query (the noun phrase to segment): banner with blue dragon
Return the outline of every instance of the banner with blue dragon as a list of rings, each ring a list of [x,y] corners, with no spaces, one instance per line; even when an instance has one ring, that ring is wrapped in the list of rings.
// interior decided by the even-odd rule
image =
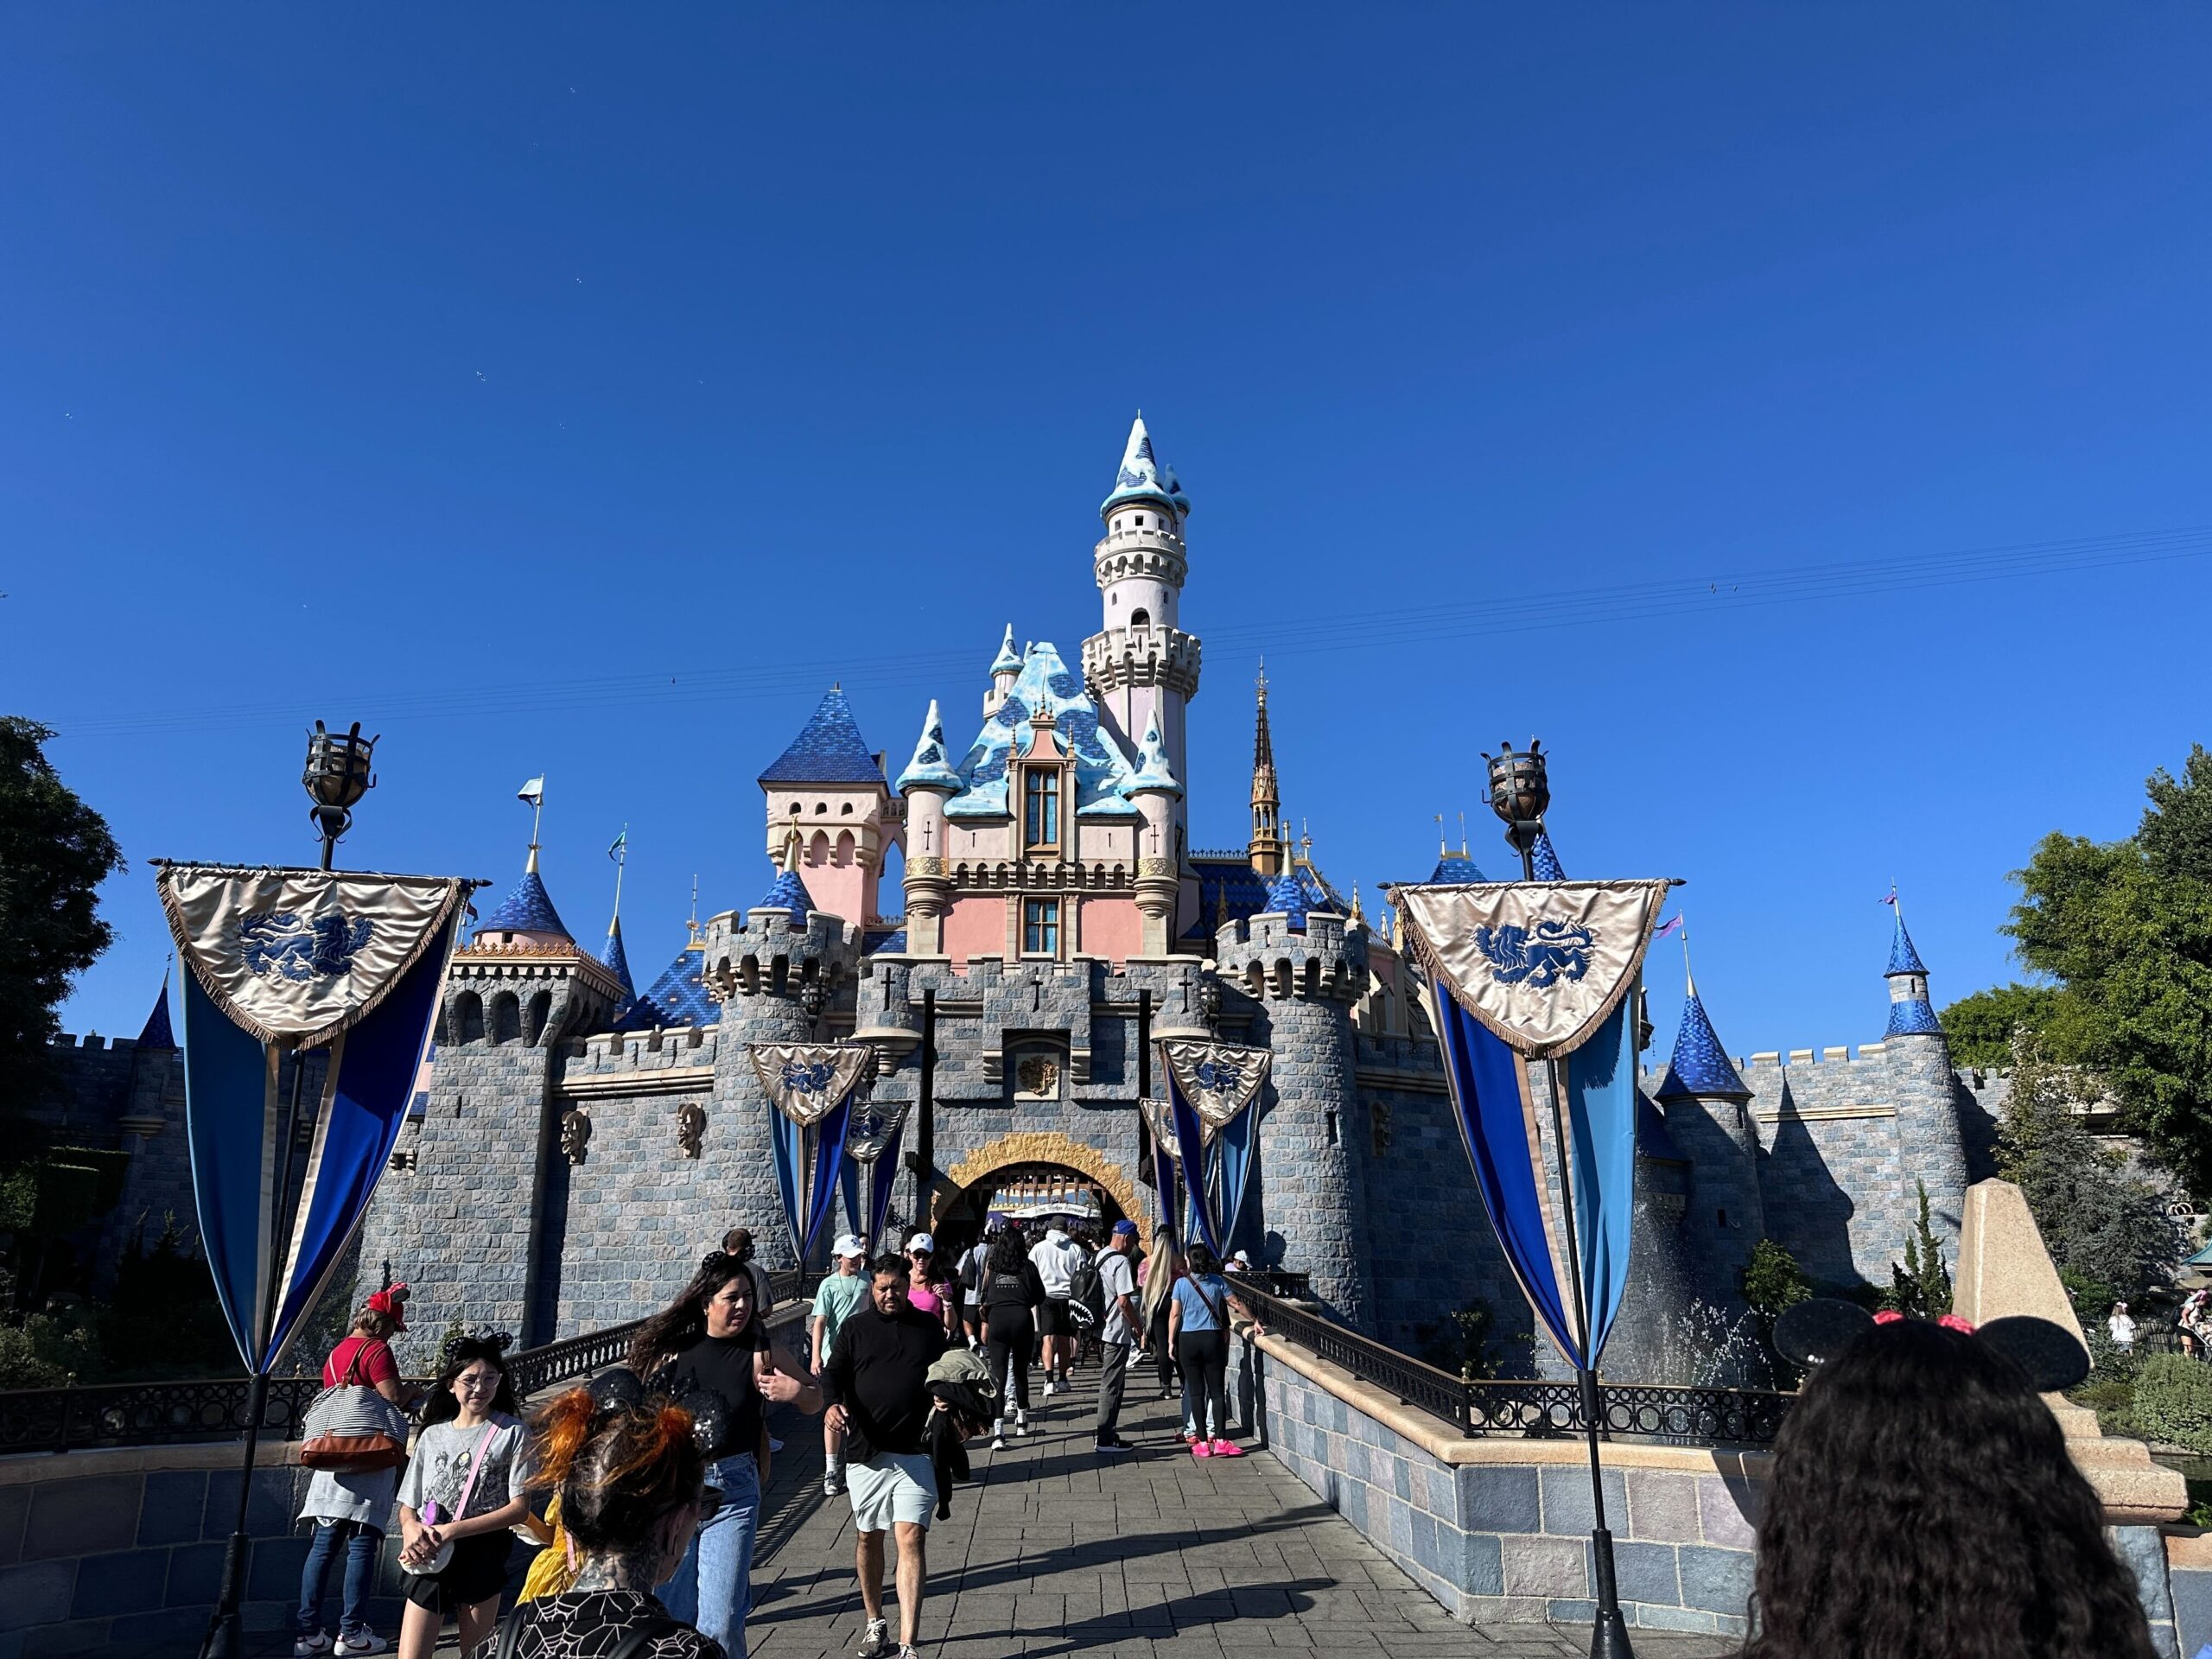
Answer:
[[[1225,1255],[1244,1205],[1251,1169],[1256,1113],[1249,1109],[1269,1075],[1273,1054],[1266,1048],[1221,1042],[1210,1038],[1162,1036],[1159,1044],[1168,1083],[1168,1115],[1198,1234],[1219,1255]]]
[[[340,1262],[395,1146],[429,1039],[442,982],[473,883],[456,878],[167,864],[157,875],[162,904],[188,973],[181,976],[188,1140],[200,1234],[228,1324],[250,1372],[272,1370]],[[326,1056],[303,1181],[289,1193],[289,1122],[279,1080],[283,1055],[303,1065],[316,1050]]]
[[[755,1044],[747,1048],[754,1072],[776,1113],[772,1123],[778,1180],[798,1261],[804,1264],[832,1209],[839,1188],[854,1092],[874,1072],[874,1052],[864,1046],[798,1044]]]
[[[899,1172],[900,1144],[911,1103],[903,1101],[880,1104],[867,1096],[864,1085],[863,1095],[851,1108],[845,1145],[849,1178],[845,1188],[845,1204],[854,1230],[866,1240],[872,1256],[881,1236]],[[867,1190],[863,1205],[860,1172],[866,1172]]]
[[[1594,1370],[1621,1305],[1628,1275],[1633,1195],[1637,1093],[1634,988],[1670,884],[1663,880],[1399,887],[1393,889],[1409,953],[1427,975],[1429,1010],[1444,1052],[1447,1083],[1482,1198],[1505,1255],[1536,1314],[1573,1365]],[[1589,1326],[1586,1357],[1568,1306],[1567,1232],[1548,1166],[1529,1062],[1557,1061],[1563,1077],[1575,1236]]]

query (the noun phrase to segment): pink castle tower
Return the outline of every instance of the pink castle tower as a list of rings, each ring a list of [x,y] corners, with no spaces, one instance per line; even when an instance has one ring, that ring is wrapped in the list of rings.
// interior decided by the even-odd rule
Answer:
[[[903,814],[885,779],[881,755],[868,750],[842,690],[834,684],[793,741],[758,779],[765,795],[766,854],[783,868],[794,836],[799,849],[795,867],[813,908],[863,927],[877,918],[876,892],[887,847],[903,844]]]

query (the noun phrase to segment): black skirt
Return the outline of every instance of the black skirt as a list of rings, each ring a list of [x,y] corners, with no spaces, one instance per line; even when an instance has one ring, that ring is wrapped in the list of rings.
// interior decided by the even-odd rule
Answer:
[[[435,1574],[416,1574],[409,1576],[405,1599],[443,1616],[457,1616],[461,1608],[498,1598],[504,1592],[513,1534],[505,1529],[454,1540],[453,1556],[446,1567]]]

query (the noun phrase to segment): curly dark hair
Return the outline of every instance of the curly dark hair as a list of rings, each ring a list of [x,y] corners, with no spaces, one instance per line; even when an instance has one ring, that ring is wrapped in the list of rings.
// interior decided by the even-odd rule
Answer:
[[[1917,1319],[1871,1327],[1814,1373],[1783,1426],[1758,1537],[1755,1634],[1741,1651],[1756,1659],[2152,1659],[2154,1651],[2133,1576],[2107,1543],[2101,1501],[2069,1459],[2060,1427],[2018,1363],[1975,1336]]]
[[[728,1283],[741,1279],[752,1284],[750,1271],[741,1256],[717,1249],[702,1258],[699,1269],[667,1308],[646,1319],[633,1339],[629,1354],[629,1367],[641,1377],[651,1378],[669,1358],[704,1338],[706,1332],[705,1311],[709,1302]],[[752,1319],[756,1325],[760,1315],[757,1300]]]
[[[1023,1235],[1010,1225],[994,1236],[986,1257],[987,1272],[1018,1274],[1028,1259]]]
[[[423,1421],[425,1427],[459,1417],[460,1406],[452,1387],[461,1372],[480,1359],[492,1363],[499,1372],[500,1382],[487,1412],[518,1416],[520,1411],[505,1357],[511,1340],[502,1333],[486,1336],[464,1335],[447,1342],[442,1350],[442,1369],[423,1406]]]

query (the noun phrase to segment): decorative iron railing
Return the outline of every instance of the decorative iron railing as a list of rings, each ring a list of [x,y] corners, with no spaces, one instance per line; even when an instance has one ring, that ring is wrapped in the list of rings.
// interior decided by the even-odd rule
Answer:
[[[242,1376],[0,1391],[0,1455],[104,1446],[219,1441],[241,1437],[245,1430],[251,1380]],[[639,1321],[514,1352],[508,1361],[518,1398],[527,1398],[557,1383],[584,1378],[622,1362]],[[296,1440],[304,1414],[321,1386],[316,1377],[271,1378],[261,1427],[264,1439]],[[771,1296],[781,1306],[803,1294],[810,1275],[789,1269],[769,1274]],[[410,1379],[410,1389],[427,1388],[429,1379]]]
[[[1468,1381],[1397,1351],[1246,1282],[1235,1289],[1270,1332],[1418,1409],[1451,1423],[1464,1435],[1560,1438],[1584,1433],[1586,1424],[1579,1387],[1570,1381]],[[1769,1443],[1775,1438],[1795,1395],[1770,1391],[1601,1382],[1599,1391],[1601,1435],[1695,1445]]]

